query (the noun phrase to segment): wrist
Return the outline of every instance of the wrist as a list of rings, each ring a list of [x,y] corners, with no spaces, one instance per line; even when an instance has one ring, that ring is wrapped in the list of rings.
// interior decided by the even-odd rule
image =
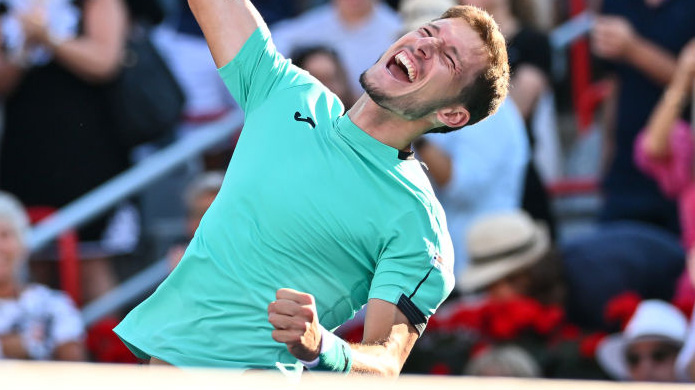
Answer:
[[[307,368],[319,371],[341,372],[345,374],[349,373],[352,366],[352,356],[350,346],[343,340],[321,326],[321,344],[318,357],[310,361],[304,361],[300,360]]]
[[[321,354],[326,352],[334,343],[333,337],[334,338],[338,337],[332,333],[326,330],[323,326],[319,325],[321,336],[319,350],[315,358],[309,361],[298,359],[304,366],[310,369],[314,368],[318,366]]]

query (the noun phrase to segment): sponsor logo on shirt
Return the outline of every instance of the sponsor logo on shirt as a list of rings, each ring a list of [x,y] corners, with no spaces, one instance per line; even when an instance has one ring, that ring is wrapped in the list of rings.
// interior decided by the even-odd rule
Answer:
[[[309,124],[312,128],[312,129],[316,127],[316,125],[314,121],[311,117],[308,116],[304,118],[299,111],[296,111],[294,115],[294,119],[299,122],[305,122]]]

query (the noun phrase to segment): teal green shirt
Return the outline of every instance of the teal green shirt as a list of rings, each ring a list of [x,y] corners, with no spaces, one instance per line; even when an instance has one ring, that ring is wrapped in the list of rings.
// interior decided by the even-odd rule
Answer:
[[[371,137],[351,122],[338,98],[316,80],[277,53],[265,29],[256,30],[235,58],[218,72],[246,115],[245,125],[220,192],[203,219],[179,266],[147,300],[133,310],[114,331],[142,358],[153,356],[179,366],[274,367],[276,363],[291,364],[297,362],[284,345],[273,341],[266,311],[278,288],[291,288],[314,295],[320,322],[327,330],[336,328],[351,317],[372,297],[396,304],[419,331],[453,288],[453,253],[443,211],[419,162]]]

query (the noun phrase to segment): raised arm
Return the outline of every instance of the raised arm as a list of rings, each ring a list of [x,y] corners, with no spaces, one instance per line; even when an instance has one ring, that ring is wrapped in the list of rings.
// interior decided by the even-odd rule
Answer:
[[[339,372],[349,369],[351,373],[371,374],[387,376],[397,376],[418,337],[418,332],[396,305],[379,299],[370,299],[367,305],[364,336],[361,344],[347,344],[343,341],[321,327],[319,323],[313,296],[290,289],[282,289],[277,291],[277,300],[268,306],[269,322],[276,328],[272,335],[276,341],[286,344],[291,353],[310,367],[314,365],[334,365]],[[318,362],[320,353],[324,361]],[[343,352],[342,347],[349,349]]]
[[[127,13],[125,6],[121,0],[91,0],[85,2],[84,11],[84,34],[76,38],[64,41],[55,39],[50,33],[48,24],[47,11],[39,7],[20,17],[25,33],[30,41],[35,41],[52,50],[56,60],[67,69],[84,80],[97,83],[108,81],[116,74],[120,66],[127,29]]]
[[[600,57],[612,60],[625,62],[636,68],[656,82],[662,85],[668,84],[676,67],[676,58],[664,49],[637,34],[625,18],[610,16],[598,17],[592,33],[592,44],[594,52]]]
[[[218,68],[224,66],[233,59],[253,32],[260,26],[266,28],[263,19],[249,0],[188,0],[190,7],[204,34],[216,65]]]
[[[678,67],[672,80],[652,114],[647,124],[645,137],[643,146],[646,153],[655,158],[661,158],[669,155],[669,137],[674,125],[680,116],[686,103],[690,98],[695,77],[695,39],[684,48],[679,58]]]

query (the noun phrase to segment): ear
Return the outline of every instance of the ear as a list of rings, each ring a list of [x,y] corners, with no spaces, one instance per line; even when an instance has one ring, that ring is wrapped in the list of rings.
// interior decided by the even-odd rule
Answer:
[[[437,120],[446,126],[453,128],[459,128],[464,126],[470,119],[470,114],[468,110],[462,105],[452,105],[454,106],[445,107],[440,109],[436,112],[437,116]]]

